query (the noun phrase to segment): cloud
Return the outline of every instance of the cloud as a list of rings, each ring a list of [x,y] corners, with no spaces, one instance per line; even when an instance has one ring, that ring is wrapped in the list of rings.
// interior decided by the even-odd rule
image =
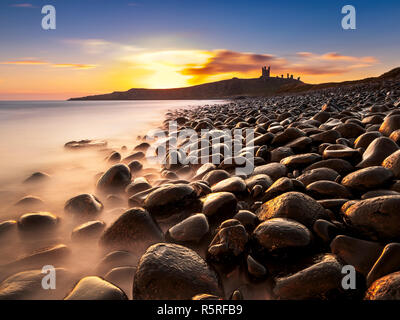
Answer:
[[[29,3],[20,3],[18,4],[11,4],[10,7],[23,8],[37,8],[37,7]]]
[[[45,61],[35,60],[19,60],[15,61],[8,61],[0,62],[0,64],[9,65],[42,65],[47,64],[49,63]]]
[[[0,62],[1,65],[25,65],[40,66],[45,65],[53,67],[64,68],[69,68],[82,70],[83,69],[91,69],[97,67],[97,65],[89,64],[64,63],[53,63],[45,61],[37,60],[17,60],[13,61],[6,61]]]
[[[320,75],[339,75],[347,73],[355,69],[369,67],[379,62],[375,57],[367,56],[360,57],[343,55],[336,52],[330,52],[322,54],[318,54],[310,52],[298,52],[294,55],[287,57],[268,54],[263,54],[225,50],[215,50],[209,52],[211,56],[205,64],[188,64],[181,70],[181,74],[187,76],[191,76],[191,83],[205,82],[218,75],[230,75],[235,74],[236,76],[259,75],[261,66],[266,65],[271,66],[271,74],[276,75],[291,73],[295,73],[302,76],[307,75],[313,76]]]

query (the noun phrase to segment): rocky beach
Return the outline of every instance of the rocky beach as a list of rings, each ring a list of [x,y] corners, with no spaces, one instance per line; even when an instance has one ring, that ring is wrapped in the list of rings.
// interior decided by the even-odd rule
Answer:
[[[81,140],[66,142],[64,148],[70,157],[79,157],[77,166],[86,169],[74,173],[75,181],[44,171],[34,172],[18,183],[23,195],[17,201],[7,193],[7,185],[2,186],[2,192],[10,201],[2,203],[3,220],[0,224],[0,299],[159,300],[249,300],[386,300],[400,300],[400,81],[398,77],[333,87],[308,92],[267,97],[234,99],[227,103],[170,110],[156,129],[143,133],[129,144],[110,143],[104,140]],[[54,266],[57,282],[56,290],[44,290],[42,283],[44,266]],[[345,270],[355,271],[347,287]]]

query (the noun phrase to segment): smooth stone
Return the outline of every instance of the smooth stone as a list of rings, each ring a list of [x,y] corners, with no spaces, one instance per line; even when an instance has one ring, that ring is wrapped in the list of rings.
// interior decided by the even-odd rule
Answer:
[[[15,206],[29,209],[30,210],[39,210],[43,209],[45,204],[44,203],[39,197],[31,196],[26,196],[22,198],[15,203]]]
[[[341,289],[341,282],[344,275],[341,273],[343,265],[334,255],[327,254],[318,262],[300,271],[289,276],[276,279],[273,291],[274,295],[279,299],[284,300],[295,300],[320,299],[332,290]]]
[[[303,248],[308,246],[311,242],[312,235],[311,234],[307,227],[296,221],[284,218],[273,218],[263,222],[257,226],[253,233],[253,236],[262,247],[271,252],[294,248]]]
[[[314,169],[307,171],[306,170],[303,174],[296,178],[298,181],[302,182],[304,186],[306,186],[314,182],[322,180],[336,181],[340,176],[335,170],[328,168],[316,168],[318,169]]]
[[[42,281],[46,274],[42,272],[42,267],[41,269],[24,271],[14,274],[3,280],[0,284],[0,300],[36,300],[40,299],[47,300],[55,300],[62,299],[65,295],[72,280],[73,282],[73,274],[67,270],[62,268],[55,268],[56,282],[56,289],[44,290],[42,286]]]
[[[257,261],[250,255],[248,255],[246,260],[247,264],[247,269],[250,275],[255,276],[253,277],[259,278],[263,277],[267,274],[267,270],[262,264]]]
[[[262,221],[273,218],[285,218],[292,219],[301,223],[308,227],[312,227],[315,221],[325,215],[325,209],[314,199],[302,193],[296,192],[287,192],[265,203],[258,209],[257,214],[258,218]]]
[[[338,131],[334,130],[330,129],[332,130],[328,130],[315,134],[311,135],[310,138],[312,139],[313,143],[335,143],[336,140],[341,137],[340,133]]]
[[[351,163],[358,163],[361,159],[361,155],[359,151],[343,145],[336,144],[328,146],[324,149],[323,154],[323,159],[341,159],[349,161]]]
[[[235,196],[231,193],[227,192],[220,192],[218,193],[213,193],[209,194],[202,200],[203,204],[202,213],[209,217],[216,215],[226,216],[231,214],[231,215],[235,214],[237,205],[237,200]]]
[[[106,159],[106,161],[112,163],[119,162],[121,159],[121,154],[119,152],[113,151]]]
[[[392,132],[397,130],[400,129],[400,115],[392,115],[385,118],[379,129],[379,132],[388,137],[390,136]]]
[[[313,198],[318,199],[331,199],[339,197],[340,198],[346,198],[348,199],[353,198],[351,192],[344,186],[340,184],[333,181],[325,180],[320,180],[307,185],[306,190]]]
[[[280,161],[280,163],[290,168],[294,169],[299,168],[303,168],[312,164],[320,160],[321,160],[321,155],[314,153],[307,153],[303,154],[295,155],[284,158]]]
[[[367,132],[361,135],[355,140],[354,144],[354,148],[358,149],[359,148],[367,149],[371,142],[375,140],[375,139],[380,137],[383,135],[378,131],[370,131],[372,132]]]
[[[400,238],[400,220],[398,217],[398,209],[400,206],[400,196],[383,196],[351,203],[349,206],[343,205],[347,207],[344,209],[345,219],[348,224],[373,240],[377,239],[384,240],[388,240]]]
[[[272,179],[267,175],[263,174],[259,174],[257,175],[253,175],[248,178],[245,180],[246,186],[249,190],[253,189],[254,186],[259,185],[261,186],[263,190],[265,190],[269,188],[273,183]]]
[[[135,276],[133,287],[133,300],[186,300],[190,299],[198,294],[210,294],[218,296],[222,296],[222,290],[219,285],[219,280],[217,275],[197,253],[190,249],[176,244],[157,244],[148,248],[146,252],[140,259]]]
[[[395,191],[389,190],[371,190],[373,191],[369,191],[363,194],[361,197],[362,200],[377,197],[395,195],[400,195],[400,193]]]
[[[40,172],[36,172],[34,173],[24,180],[24,183],[37,183],[44,182],[50,179],[50,176],[46,173]]]
[[[123,266],[121,267],[117,267],[110,270],[104,277],[105,280],[120,288],[124,291],[124,293],[128,295],[128,297],[131,295],[134,277],[136,271],[136,267],[127,266]]]
[[[396,178],[400,178],[400,150],[398,150],[383,160],[382,165],[384,167],[391,170]]]
[[[164,185],[151,192],[146,198],[144,202],[144,206],[152,215],[157,216],[161,216],[170,215],[175,211],[171,209],[176,209],[187,205],[193,203],[197,196],[194,188],[189,185],[185,184],[170,184],[168,185]]]
[[[107,281],[99,277],[95,276],[88,276],[81,279],[75,286],[72,290],[63,300],[128,300],[127,296],[121,289]]]
[[[5,220],[7,221],[2,221],[0,224],[0,237],[6,236],[10,234],[11,232],[17,228],[17,221],[13,220]]]
[[[365,296],[364,300],[400,300],[400,272],[394,272],[376,280],[368,289]]]
[[[349,201],[349,199],[325,199],[321,200],[318,200],[318,204],[319,203],[326,209],[328,209],[334,211],[340,211],[340,210],[345,203]]]
[[[390,243],[385,246],[380,255],[370,270],[367,276],[367,287],[370,287],[374,281],[387,275],[394,272],[400,271],[400,243]]]
[[[130,252],[128,251],[118,250],[116,251],[112,251],[102,258],[96,269],[98,274],[103,275],[107,274],[106,273],[112,269],[119,267],[128,266],[132,267],[136,266],[137,262],[137,256]]]
[[[77,227],[72,231],[71,238],[73,240],[77,240],[92,239],[100,236],[101,232],[102,233],[105,228],[105,223],[102,221],[89,221],[87,222],[82,224]]]
[[[211,193],[212,191],[210,187],[204,181],[200,180],[201,181],[195,181],[190,183],[189,185],[195,190],[197,198],[202,197],[206,195]]]
[[[34,213],[27,213],[21,216],[18,221],[18,230],[25,232],[48,231],[53,231],[57,226],[59,222],[59,218],[51,213],[47,212],[38,212]]]
[[[197,242],[201,240],[209,231],[209,226],[207,218],[204,214],[199,213],[189,217],[185,219],[179,223],[175,225],[168,230],[169,235],[176,241],[193,241]]]
[[[396,144],[400,145],[400,129],[394,131],[390,134],[389,138],[395,142]]]
[[[306,136],[305,135],[305,133],[301,130],[297,128],[293,127],[290,127],[286,129],[281,133],[277,134],[273,139],[271,143],[272,145],[277,146],[281,146],[290,142],[298,138]]]
[[[210,259],[218,261],[225,262],[231,258],[235,258],[241,255],[244,251],[248,242],[249,238],[245,228],[238,220],[230,219],[223,222],[220,226],[217,233],[214,238],[211,242],[208,248],[208,252]]]
[[[265,192],[262,198],[263,203],[264,202],[270,200],[283,193],[304,189],[304,187],[301,182],[297,181],[298,180],[288,178],[286,177],[282,177],[275,181]]]
[[[264,165],[256,167],[255,168],[253,174],[254,175],[263,174],[267,175],[274,181],[282,177],[287,175],[288,170],[287,167],[279,163],[271,163]]]
[[[137,178],[126,187],[125,192],[129,195],[127,196],[132,196],[140,192],[151,189],[152,186],[150,184],[146,178],[142,177],[138,178]]]
[[[233,217],[233,219],[235,219],[241,222],[241,224],[245,227],[248,232],[252,232],[258,224],[259,222],[258,218],[253,212],[246,210],[239,210]]]
[[[294,153],[292,149],[287,147],[280,147],[273,149],[270,153],[271,155],[270,162],[279,162],[284,158],[294,155]]]
[[[380,166],[374,166],[362,169],[361,169],[351,173],[344,177],[341,182],[344,186],[350,189],[358,191],[365,191],[381,187],[383,187],[390,182],[393,178],[393,174],[390,170]]]
[[[211,186],[221,181],[230,177],[230,175],[227,171],[217,169],[219,170],[213,170],[205,174],[203,178],[201,179],[205,181]]]
[[[291,148],[293,151],[298,152],[303,152],[310,148],[310,147],[312,143],[312,139],[308,137],[300,137],[286,144],[285,147]]]
[[[344,123],[346,124],[341,124],[337,126],[336,125],[333,129],[339,132],[342,137],[347,138],[356,138],[362,134],[365,133],[365,129],[363,128],[359,125],[352,123]]]
[[[355,270],[361,273],[366,276],[375,262],[378,258],[382,251],[383,247],[382,245],[376,242],[368,241],[355,238],[344,235],[339,235],[330,243],[331,252],[335,254],[343,260],[347,264],[354,266]]]
[[[164,241],[164,237],[159,227],[150,214],[145,210],[141,208],[132,208],[123,214],[110,226],[106,229],[100,239],[100,244],[108,249],[119,250],[132,250],[132,252],[144,250],[150,245]]]
[[[379,137],[374,140],[368,147],[363,154],[363,158],[361,162],[357,164],[357,168],[364,168],[368,167],[381,165],[382,161],[393,153],[397,151],[399,148],[395,142],[390,139],[386,137]]]
[[[127,163],[128,163],[134,160],[141,160],[145,158],[145,153],[141,151],[137,151],[128,156],[123,159],[122,162]]]
[[[139,172],[143,169],[143,166],[141,162],[137,160],[135,160],[131,161],[128,165],[128,166],[131,172],[131,174],[135,174]]]
[[[131,182],[131,173],[129,167],[124,164],[116,164],[106,171],[100,178],[97,183],[97,188],[99,191],[107,193],[108,192],[119,191],[123,191],[127,185]]]
[[[72,141],[65,143],[64,147],[69,149],[73,149],[92,148],[98,148],[103,147],[103,148],[107,146],[107,141],[101,140],[81,140],[79,141]]]
[[[246,191],[247,190],[245,181],[244,180],[238,177],[232,177],[225,179],[217,183],[211,187],[212,192],[230,192],[236,194],[240,194]]]
[[[304,171],[308,171],[319,168],[328,168],[334,170],[339,174],[343,176],[353,171],[354,171],[354,167],[347,161],[342,159],[326,159],[328,160],[323,160],[316,162],[304,169]]]
[[[65,212],[82,216],[94,216],[100,214],[104,208],[104,207],[100,200],[95,196],[91,194],[82,194],[68,200],[65,204],[64,209]]]
[[[314,223],[313,228],[314,233],[324,242],[326,243],[330,243],[340,232],[339,228],[334,224],[326,220],[320,219]]]

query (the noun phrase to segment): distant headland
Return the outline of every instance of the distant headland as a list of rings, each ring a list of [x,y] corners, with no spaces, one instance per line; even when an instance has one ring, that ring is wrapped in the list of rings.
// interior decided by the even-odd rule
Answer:
[[[117,91],[107,94],[95,95],[68,99],[71,101],[82,100],[179,100],[183,99],[187,100],[196,99],[224,99],[242,97],[253,97],[268,96],[281,93],[300,92],[322,89],[342,85],[351,85],[360,82],[378,80],[382,78],[397,77],[400,73],[400,68],[394,69],[380,76],[358,80],[336,83],[308,84],[301,81],[300,77],[294,78],[294,75],[287,73],[285,78],[283,74],[279,76],[271,77],[271,67],[262,66],[260,78],[240,79],[235,77],[231,79],[208,83],[187,87],[167,89],[156,89],[134,88],[127,91]]]

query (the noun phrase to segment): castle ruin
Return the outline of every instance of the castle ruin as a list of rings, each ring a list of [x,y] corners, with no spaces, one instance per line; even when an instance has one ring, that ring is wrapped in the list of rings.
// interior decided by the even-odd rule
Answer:
[[[271,78],[271,68],[269,65],[268,68],[265,66],[263,66],[262,69],[262,74],[260,78],[264,80]],[[293,74],[289,75],[291,74],[287,73],[287,79],[295,80]],[[297,81],[300,81],[300,77],[299,78],[298,76]],[[283,74],[282,76],[281,74],[281,78],[284,78]],[[279,76],[275,77],[278,78],[279,78]]]

